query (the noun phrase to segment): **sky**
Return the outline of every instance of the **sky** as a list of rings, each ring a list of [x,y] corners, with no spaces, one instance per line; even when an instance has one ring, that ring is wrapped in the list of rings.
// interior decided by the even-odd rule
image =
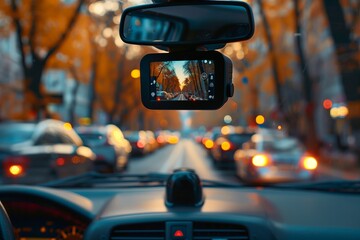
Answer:
[[[187,62],[185,61],[173,61],[173,64],[175,72],[179,80],[180,85],[182,86],[183,85],[183,81],[189,76],[187,75],[185,75],[183,71],[183,65]]]

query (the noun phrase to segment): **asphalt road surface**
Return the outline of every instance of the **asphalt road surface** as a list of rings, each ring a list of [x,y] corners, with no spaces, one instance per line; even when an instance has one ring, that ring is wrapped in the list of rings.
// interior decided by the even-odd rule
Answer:
[[[129,160],[129,167],[123,174],[136,174],[159,173],[172,173],[174,169],[181,168],[190,168],[195,170],[201,179],[213,180],[218,181],[232,183],[238,183],[242,181],[238,178],[237,178],[233,169],[224,170],[215,168],[208,153],[201,145],[190,139],[181,139],[176,145],[168,145],[150,154],[140,157],[131,157]],[[321,165],[318,168],[318,176],[317,180],[332,180],[337,179],[356,180],[360,179],[360,171],[348,172],[337,170]],[[38,183],[42,182],[44,180],[31,179]],[[0,176],[0,185],[4,184]]]
[[[171,173],[175,169],[184,167],[194,169],[199,174],[200,178],[204,179],[237,183],[241,181],[236,176],[234,170],[220,170],[214,167],[210,158],[206,150],[194,141],[189,139],[181,139],[177,145],[169,145],[149,155],[130,159],[129,168],[127,172],[131,174],[145,174],[150,172],[167,173]],[[318,171],[318,180],[327,180],[348,178],[346,174],[340,173],[331,169],[326,168],[322,166],[319,166]]]
[[[185,94],[179,94],[177,97],[173,98],[173,100],[178,101],[182,101],[187,100],[185,96],[183,95]]]

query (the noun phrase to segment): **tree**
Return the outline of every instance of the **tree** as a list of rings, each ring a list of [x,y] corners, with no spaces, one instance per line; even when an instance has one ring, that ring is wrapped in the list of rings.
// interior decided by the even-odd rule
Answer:
[[[352,22],[347,23],[343,9],[343,6],[339,0],[332,0],[330,1],[323,1],[323,5],[325,10],[330,30],[336,51],[336,57],[343,87],[349,109],[351,126],[355,136],[360,134],[360,116],[357,116],[353,113],[358,112],[360,104],[360,99],[359,95],[360,83],[359,79],[360,73],[359,46],[354,37],[356,34],[356,25],[359,26],[359,17],[360,3],[354,1],[358,4],[354,9],[355,14],[352,18]],[[360,139],[357,139],[357,147],[359,147]],[[358,154],[360,157],[360,150]]]
[[[79,16],[80,10],[85,0],[79,0],[70,6],[62,4],[61,1],[42,1],[40,5],[34,0],[24,0],[20,7],[16,0],[11,0],[11,15],[17,36],[17,43],[21,57],[21,65],[23,70],[25,91],[25,104],[28,104],[31,109],[39,112],[45,108],[43,101],[43,93],[41,89],[41,81],[44,70],[49,60],[61,47],[75,25]],[[59,24],[55,23],[53,19],[56,19]],[[40,24],[40,22],[45,22],[48,24]],[[30,61],[26,60],[30,57]]]
[[[258,0],[259,7],[260,11],[260,15],[264,26],[266,41],[267,39],[267,46],[268,44],[270,58],[275,86],[276,91],[277,105],[281,113],[284,113],[284,107],[283,109],[284,103],[282,98],[282,94],[281,83],[279,78],[278,67],[278,62],[275,53],[274,45],[271,32],[271,29],[266,16],[265,14],[263,2],[262,0]]]
[[[204,69],[203,65],[196,60],[189,60],[191,61],[186,61],[184,65],[183,66],[183,70],[186,75],[187,73],[190,83],[192,84],[195,91],[194,94],[199,97],[203,98],[207,97],[206,85],[205,84],[201,77],[201,75],[204,71]]]
[[[306,133],[306,142],[305,140],[306,145],[309,150],[316,151],[318,147],[318,141],[316,132],[314,110],[315,106],[313,100],[313,88],[310,76],[306,64],[306,60],[303,49],[303,44],[304,44],[302,40],[303,32],[301,25],[301,21],[300,2],[299,0],[294,0],[294,9],[295,27],[295,31],[297,34],[295,39],[296,43],[296,48],[297,52],[302,75],[303,85],[303,89],[305,104],[306,114],[305,114],[307,130]]]

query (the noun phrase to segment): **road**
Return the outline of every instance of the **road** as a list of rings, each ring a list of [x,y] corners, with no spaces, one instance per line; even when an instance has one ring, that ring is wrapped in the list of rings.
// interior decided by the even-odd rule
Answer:
[[[130,165],[129,163],[128,173],[133,174],[138,173],[143,174],[151,172],[172,173],[173,169],[182,168],[182,167],[194,169],[202,179],[208,179],[222,181],[232,181],[230,182],[238,181],[236,177],[229,171],[219,171],[214,168],[205,150],[200,145],[189,139],[183,139],[175,145],[169,145],[147,156],[134,158],[130,159]]]
[[[228,170],[220,170],[214,167],[210,158],[206,150],[200,145],[194,141],[189,139],[181,139],[177,144],[165,146],[151,154],[141,157],[131,157],[129,160],[129,164],[128,168],[123,174],[145,174],[153,172],[154,173],[172,173],[173,169],[182,168],[190,168],[195,170],[201,179],[213,180],[230,183],[239,183],[240,181],[236,176],[234,171],[230,169]],[[337,179],[356,180],[360,179],[360,171],[347,172],[336,170],[320,165],[318,168],[318,180],[332,180]],[[33,177],[32,181],[39,183],[43,182],[42,178],[37,179]],[[4,184],[0,177],[0,185]]]
[[[179,94],[178,96],[172,99],[172,100],[177,101],[183,101],[188,99],[183,95],[185,94]]]
[[[153,153],[143,157],[130,158],[129,168],[128,168],[127,173],[132,174],[145,174],[150,172],[171,173],[173,169],[184,167],[194,169],[199,174],[200,178],[205,179],[235,183],[241,182],[240,181],[232,170],[219,170],[214,167],[210,158],[204,148],[192,140],[188,139],[182,139],[178,144],[167,146]],[[318,180],[349,179],[349,181],[352,177],[345,173],[341,173],[319,165],[318,172]]]

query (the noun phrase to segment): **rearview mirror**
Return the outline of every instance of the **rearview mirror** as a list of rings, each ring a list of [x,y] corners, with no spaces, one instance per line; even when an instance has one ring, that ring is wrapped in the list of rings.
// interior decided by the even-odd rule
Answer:
[[[173,3],[166,3],[146,5],[139,6],[126,9],[122,15],[120,27],[120,36],[123,42],[142,45],[174,46],[179,45],[193,45],[197,46],[209,44],[216,44],[232,42],[250,39],[254,32],[254,23],[252,11],[248,3],[240,2],[214,1],[214,2]]]

